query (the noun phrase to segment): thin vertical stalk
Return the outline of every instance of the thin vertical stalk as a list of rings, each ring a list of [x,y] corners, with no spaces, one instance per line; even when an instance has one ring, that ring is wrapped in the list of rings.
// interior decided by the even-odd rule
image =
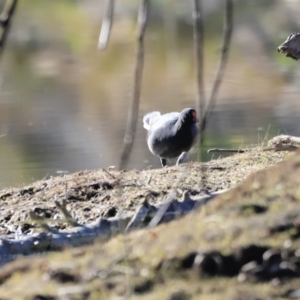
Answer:
[[[194,0],[193,21],[193,29],[194,47],[195,57],[197,72],[197,90],[196,105],[200,119],[201,119],[204,114],[205,101],[204,78],[203,72],[204,70],[204,32],[203,19],[202,0]]]
[[[135,70],[133,96],[129,107],[128,114],[127,123],[122,152],[120,160],[119,168],[121,169],[125,168],[128,162],[132,149],[135,137],[136,130],[139,112],[139,105],[140,99],[142,78],[144,62],[144,40],[148,17],[149,12],[150,0],[142,0],[140,5],[138,17],[138,23],[137,38],[138,44],[137,49]]]
[[[3,9],[0,16],[0,26],[1,30],[0,35],[0,57],[1,57],[5,46],[7,37],[10,27],[12,18],[15,12],[16,7],[18,2],[18,0],[7,0]]]
[[[205,103],[204,73],[204,32],[203,17],[202,0],[193,0],[194,7],[193,8],[193,31],[194,49],[196,65],[197,75],[197,87],[196,104],[196,108],[200,124],[202,124],[203,117],[204,113]],[[203,143],[203,133],[200,129],[199,134],[197,141],[197,159],[201,161],[201,147]]]
[[[211,95],[209,99],[201,125],[201,131],[203,132],[205,129],[207,121],[213,110],[216,103],[217,98],[217,94],[219,90],[225,71],[228,59],[231,39],[233,27],[233,0],[226,0],[225,7],[225,12],[223,32],[223,39],[221,51],[221,55],[217,72],[212,90]]]
[[[114,0],[107,0],[104,17],[102,23],[101,29],[98,42],[98,47],[100,50],[104,50],[107,46],[109,39],[113,22],[114,8]]]

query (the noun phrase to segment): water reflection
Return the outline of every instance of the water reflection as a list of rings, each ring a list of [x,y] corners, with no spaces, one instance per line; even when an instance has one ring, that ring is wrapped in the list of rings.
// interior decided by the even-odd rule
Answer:
[[[15,186],[62,172],[70,172],[118,165],[125,127],[128,106],[132,91],[135,46],[134,35],[137,1],[118,1],[117,15],[110,44],[105,52],[99,52],[96,47],[98,39],[102,3],[97,0],[75,1],[38,0],[21,2],[9,37],[7,48],[1,62],[0,134],[5,134],[0,140],[0,160],[1,166],[0,187]],[[227,71],[219,95],[219,101],[208,126],[205,149],[213,147],[243,147],[260,142],[280,132],[299,135],[299,107],[298,103],[300,70],[296,63],[276,53],[276,48],[289,33],[296,30],[300,8],[291,2],[273,1],[237,1],[233,42]],[[159,160],[150,153],[146,144],[146,132],[142,126],[142,115],[153,110],[167,111],[180,111],[185,107],[194,107],[196,89],[193,56],[190,6],[183,6],[181,1],[172,1],[173,5],[166,8],[170,1],[163,2],[158,1],[152,11],[146,43],[147,49],[139,121],[136,140],[128,168],[160,167]],[[221,1],[206,1],[206,44],[205,71],[206,93],[209,93],[216,70],[222,27]],[[210,159],[212,155],[207,155],[204,159]]]

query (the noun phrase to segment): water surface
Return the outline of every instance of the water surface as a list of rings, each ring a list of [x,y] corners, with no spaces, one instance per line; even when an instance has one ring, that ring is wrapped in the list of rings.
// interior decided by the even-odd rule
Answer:
[[[32,0],[20,2],[0,66],[0,132],[3,136],[0,140],[0,187],[16,186],[61,173],[118,166],[123,140],[128,108],[132,94],[136,44],[135,39],[135,29],[138,1],[118,1],[117,12],[109,46],[103,53],[96,48],[104,4],[97,0],[75,1]],[[300,9],[293,1],[237,1],[235,9],[235,26],[227,70],[218,97],[218,102],[208,125],[203,152],[210,148],[218,147],[239,148],[261,143],[279,133],[300,135],[299,120],[299,94],[300,68],[298,63],[277,53],[276,48],[288,35],[300,27],[298,17]],[[138,128],[133,150],[127,169],[141,169],[160,166],[159,159],[150,154],[146,144],[146,132],[142,126],[142,118],[145,113],[155,110],[163,112],[181,111],[184,107],[195,107],[196,87],[192,33],[191,7],[179,1],[154,1],[146,38],[145,63]],[[222,28],[222,1],[207,1],[205,5],[205,94],[209,97],[218,62]],[[212,156],[207,154],[204,159],[209,160]]]

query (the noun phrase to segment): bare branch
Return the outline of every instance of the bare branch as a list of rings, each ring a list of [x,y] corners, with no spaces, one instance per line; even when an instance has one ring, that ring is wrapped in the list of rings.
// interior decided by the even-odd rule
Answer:
[[[226,66],[228,59],[229,51],[229,47],[231,39],[233,26],[233,0],[226,0],[225,9],[225,13],[223,33],[223,40],[220,59],[218,69],[214,83],[211,95],[204,113],[201,125],[201,132],[205,131],[207,121],[213,110],[215,105],[219,88],[222,81]]]
[[[103,19],[100,33],[98,43],[98,47],[100,50],[104,50],[107,46],[109,39],[112,26],[113,22],[114,6],[114,0],[107,0],[105,11],[104,19]]]
[[[64,216],[66,222],[70,225],[74,227],[80,226],[80,224],[72,217],[71,213],[67,210],[66,205],[67,205],[66,200],[63,200],[61,204],[59,201],[55,201],[55,204],[56,206],[61,212]]]
[[[213,148],[208,150],[207,149],[207,153],[244,153],[248,151],[251,151],[251,149],[227,149],[217,148]]]
[[[137,37],[139,41],[143,40],[144,38],[147,22],[149,11],[150,0],[142,0],[139,10],[138,17],[138,26]]]
[[[203,17],[202,4],[202,0],[194,0],[193,23],[194,48],[196,65],[197,71],[197,89],[198,91],[196,101],[196,106],[201,120],[204,113],[205,102],[204,77],[203,73],[204,65],[204,59],[203,61],[204,53],[204,36]]]
[[[129,108],[128,115],[126,130],[122,152],[119,167],[121,170],[125,167],[129,159],[134,141],[139,110],[139,102],[140,98],[142,77],[144,61],[144,39],[147,22],[148,18],[149,10],[150,0],[142,0],[141,3],[138,16],[138,29],[137,33],[138,47],[136,58],[135,74],[134,79],[134,88],[132,100]]]
[[[196,104],[196,108],[198,113],[199,119],[200,124],[202,124],[204,114],[205,102],[204,73],[204,34],[203,17],[202,0],[194,0],[193,17],[193,40],[196,65],[197,73],[197,87]],[[200,129],[199,134],[197,141],[197,159],[201,161],[201,146],[203,142],[203,133]]]
[[[0,19],[0,26],[1,30],[0,35],[0,58],[2,54],[5,46],[7,37],[10,27],[11,21],[15,11],[18,0],[7,0],[4,7],[3,11],[1,12]]]

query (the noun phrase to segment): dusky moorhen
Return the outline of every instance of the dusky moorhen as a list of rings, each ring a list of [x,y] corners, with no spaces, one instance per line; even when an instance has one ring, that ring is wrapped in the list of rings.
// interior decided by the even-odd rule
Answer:
[[[166,166],[167,159],[178,157],[177,164],[179,164],[183,162],[186,156],[186,152],[190,150],[196,138],[198,130],[196,123],[197,123],[197,115],[195,109],[187,108],[180,112],[174,112],[161,115],[161,113],[157,111],[146,114],[143,119],[144,128],[148,130],[147,143],[150,151],[155,155],[159,157],[163,167]]]

